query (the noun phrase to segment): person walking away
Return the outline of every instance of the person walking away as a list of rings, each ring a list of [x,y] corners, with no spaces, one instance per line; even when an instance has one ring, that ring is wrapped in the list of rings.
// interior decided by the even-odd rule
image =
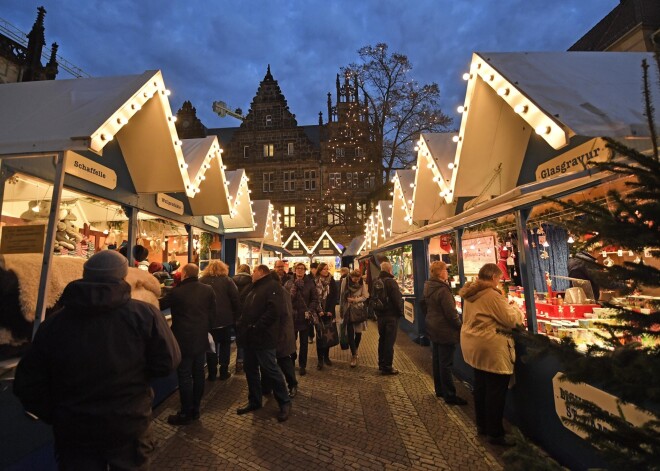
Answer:
[[[318,310],[319,322],[328,325],[334,322],[335,314],[335,308],[338,302],[338,291],[336,283],[329,271],[329,266],[323,262],[318,265],[315,277],[315,284],[318,297]],[[317,338],[317,358],[318,360],[317,369],[321,370],[324,368],[324,364],[328,366],[332,366],[332,362],[329,357],[329,347],[324,346],[321,341]]]
[[[131,299],[131,288],[124,280],[128,271],[127,259],[117,252],[104,249],[84,263],[82,279],[67,284],[60,299],[62,307],[41,324],[32,343],[16,368],[13,392],[20,400],[26,411],[52,426],[56,459],[60,469],[124,469],[147,470],[154,445],[151,430],[153,392],[149,384],[150,379],[169,375],[181,361],[179,347],[161,312],[152,304]]]
[[[308,337],[312,320],[312,313],[316,313],[318,309],[318,295],[314,281],[310,278],[305,276],[306,267],[302,262],[295,265],[295,279],[288,280],[284,286],[291,296],[293,307],[293,316],[296,339],[299,339],[299,350],[297,356],[299,364],[299,372],[301,376],[306,375],[306,370],[308,351]]]
[[[210,332],[215,346],[215,352],[207,352],[206,357],[209,381],[215,381],[218,376],[218,364],[220,368],[219,377],[221,381],[230,378],[229,367],[231,348],[231,335],[240,310],[240,302],[238,289],[231,278],[229,278],[229,266],[219,260],[212,260],[203,272],[199,282],[212,287],[215,294],[216,306],[212,322],[213,327]]]
[[[295,332],[293,324],[293,308],[290,294],[279,283],[279,277],[275,271],[271,271],[270,275],[274,280],[278,282],[279,288],[278,292],[280,301],[284,307],[281,311],[280,316],[279,335],[276,350],[276,357],[277,363],[285,378],[289,391],[289,395],[292,399],[296,396],[298,383],[295,373],[295,366],[293,356],[296,351],[296,345]],[[262,394],[270,394],[271,388],[266,378],[262,374]]]
[[[252,280],[250,266],[246,264],[241,264],[238,268],[236,275],[232,278],[238,289],[241,308],[243,306],[246,295],[252,287]],[[236,351],[237,349],[235,368],[235,373],[239,374],[243,372],[243,348],[237,345]],[[236,331],[234,327],[234,335]],[[240,313],[237,317],[240,317]]]
[[[368,287],[364,282],[359,271],[354,270],[343,278],[340,291],[340,315],[346,325],[348,342],[352,357],[350,363],[350,367],[356,367],[358,360],[358,351],[363,331],[367,328],[367,321],[355,322],[351,322],[349,318],[349,311],[351,306],[355,306],[361,303],[365,304],[369,297]],[[365,311],[367,306],[362,306]]]
[[[200,405],[204,390],[204,372],[205,354],[208,348],[208,334],[213,326],[212,321],[216,313],[216,303],[214,290],[209,286],[198,281],[199,268],[196,264],[190,263],[182,267],[181,283],[171,291],[161,304],[163,308],[170,307],[172,318],[172,330],[181,350],[182,359],[177,371],[181,409],[178,413],[168,417],[168,422],[172,425],[186,425],[199,418],[200,414]]]
[[[378,359],[379,369],[383,375],[394,375],[398,374],[398,370],[393,367],[394,347],[397,335],[399,318],[403,315],[403,298],[397,282],[394,278],[393,273],[393,268],[390,262],[385,261],[380,264],[381,271],[379,275],[372,285],[373,292],[370,298],[377,317],[379,335],[378,348]]]
[[[450,405],[463,405],[468,404],[466,400],[456,395],[452,369],[454,352],[460,337],[461,323],[456,307],[455,301],[448,282],[448,272],[447,265],[441,261],[434,261],[430,267],[430,279],[425,282],[423,294],[426,310],[426,331],[432,343],[433,375],[436,396],[444,398],[445,402]]]
[[[465,362],[474,368],[474,394],[477,429],[479,434],[489,436],[490,443],[502,446],[512,446],[512,442],[506,438],[502,420],[508,386],[514,368],[515,354],[513,338],[497,331],[501,329],[510,329],[522,322],[522,314],[517,307],[509,305],[498,287],[502,274],[501,270],[496,264],[488,263],[481,268],[476,281],[468,283],[460,290],[459,295],[464,298],[463,313],[463,324],[460,337],[462,351]]]
[[[237,324],[238,339],[244,350],[244,368],[248,385],[248,403],[237,409],[237,414],[242,415],[258,409],[262,407],[262,399],[261,376],[264,376],[270,385],[280,408],[277,418],[280,423],[288,419],[291,407],[291,400],[287,391],[283,375],[276,362],[276,350],[279,334],[282,312],[285,308],[282,302],[281,287],[270,275],[270,271],[266,265],[260,265],[254,269],[252,276],[253,287],[246,297],[241,316]]]

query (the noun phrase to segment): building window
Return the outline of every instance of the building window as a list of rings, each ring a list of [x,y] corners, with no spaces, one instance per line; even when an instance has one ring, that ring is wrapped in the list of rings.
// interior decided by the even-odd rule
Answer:
[[[311,191],[316,190],[317,185],[316,176],[316,171],[314,170],[305,170],[304,173],[304,187],[306,191]]]
[[[300,241],[296,239],[294,239],[292,243],[293,248],[295,249],[299,249],[300,247]]]
[[[316,225],[317,224],[316,213],[315,208],[312,206],[306,206],[305,211],[305,223],[307,227],[312,227]]]
[[[364,220],[366,216],[367,210],[367,203],[362,203],[358,202],[357,204],[356,202],[356,214],[359,220]]]
[[[263,173],[263,185],[262,189],[264,193],[273,192],[274,188],[274,172],[267,172]]]
[[[284,206],[284,220],[283,218],[284,223],[284,227],[295,227],[295,206]]]
[[[367,189],[373,189],[375,186],[375,176],[371,173],[367,173],[369,174],[365,174],[364,183],[364,188]]]
[[[335,150],[335,155],[337,158],[341,158],[345,157],[345,148],[341,147],[337,147]]]
[[[283,171],[283,177],[284,187],[283,191],[287,192],[294,191],[295,191],[295,171],[293,170],[285,170],[287,171]]]
[[[249,147],[248,145],[244,145],[243,150],[243,156],[244,158],[248,158],[249,154]]]
[[[358,158],[362,157],[363,155],[363,149],[361,147],[357,147],[356,149],[355,147],[355,157]]]
[[[332,188],[337,188],[341,187],[341,173],[337,172],[338,173],[329,173],[329,186]]]
[[[295,143],[291,142],[287,144],[287,154],[290,155],[294,155],[294,144]]]
[[[330,248],[329,240],[328,239],[324,239],[322,242],[322,246],[325,250],[326,249]]]
[[[358,180],[359,172],[350,172],[346,174],[346,187],[349,188],[358,188],[359,181]]]
[[[272,125],[272,116],[270,115],[266,115],[265,120],[265,126],[269,127],[270,126]]]
[[[263,147],[263,156],[266,157],[273,157],[274,155],[274,144],[265,144]]]
[[[343,220],[345,212],[346,205],[342,203],[343,204],[334,204],[330,205],[328,215],[328,224],[333,225],[341,224]]]

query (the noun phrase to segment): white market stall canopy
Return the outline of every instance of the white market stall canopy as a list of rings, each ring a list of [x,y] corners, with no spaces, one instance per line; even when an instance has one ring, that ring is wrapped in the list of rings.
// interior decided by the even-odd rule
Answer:
[[[229,213],[221,215],[223,225],[225,233],[236,232],[243,232],[255,230],[254,218],[248,185],[248,178],[244,169],[225,172],[226,180],[226,186],[228,193],[228,198],[230,202]]]
[[[453,214],[455,207],[446,203],[445,197],[451,193],[450,184],[454,170],[453,162],[457,144],[452,140],[458,137],[458,133],[422,133],[416,146],[417,152],[417,162],[414,168],[415,174],[412,211],[413,222],[431,223],[445,218]]]
[[[191,189],[199,196],[189,199],[193,215],[214,215],[229,214],[231,205],[225,171],[221,156],[222,150],[215,135],[203,138],[182,140],[182,150],[188,175],[191,182]]]
[[[293,231],[286,241],[282,245],[291,255],[296,256],[308,256],[311,252],[310,250],[296,231]]]
[[[377,213],[378,215],[377,220],[376,235],[378,239],[378,245],[382,244],[387,239],[391,238],[392,232],[392,216],[393,210],[392,205],[392,201],[386,200],[388,201],[379,201],[377,208]]]
[[[464,77],[468,82],[463,114],[453,163],[457,170],[453,175],[446,201],[450,202],[457,197],[489,197],[507,192],[516,186],[530,138],[535,131],[551,148],[558,150],[567,146],[573,136],[595,137],[608,136],[622,141],[649,136],[642,94],[642,61],[646,60],[651,66],[648,71],[651,84],[658,84],[658,74],[652,54],[625,52],[535,52],[531,53],[474,53],[469,71]],[[653,97],[658,108],[657,92]]]
[[[281,247],[282,240],[279,231],[279,225],[276,220],[279,215],[275,210],[269,200],[256,200],[252,202],[252,209],[255,227],[253,231],[231,233],[227,238],[238,239],[248,239],[261,242],[268,245]]]
[[[310,254],[321,256],[339,256],[342,254],[342,250],[339,246],[330,235],[327,231],[324,231],[319,238],[315,244],[310,250]]]
[[[191,181],[185,169],[185,162],[168,99],[169,92],[165,87],[161,71],[148,71],[139,75],[16,83],[4,84],[0,87],[0,101],[3,111],[0,115],[0,156],[45,154],[69,151],[92,151],[102,156],[104,146],[113,139],[117,139],[137,193],[170,193],[185,192],[190,197],[194,197],[196,184]]]
[[[394,184],[391,219],[392,217],[391,233],[387,235],[395,236],[410,230],[413,223],[412,212],[413,200],[415,181],[415,170],[396,170],[392,180]]]

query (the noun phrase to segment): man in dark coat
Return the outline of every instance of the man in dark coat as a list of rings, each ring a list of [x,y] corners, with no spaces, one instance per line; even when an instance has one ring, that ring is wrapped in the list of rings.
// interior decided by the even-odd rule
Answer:
[[[398,330],[398,323],[399,319],[403,314],[403,298],[398,284],[394,278],[392,265],[388,262],[382,262],[380,266],[381,270],[379,277],[383,282],[387,296],[387,301],[385,309],[377,312],[377,319],[379,336],[378,349],[378,359],[379,369],[383,375],[395,375],[399,373],[393,366],[394,346]]]
[[[443,397],[446,403],[452,405],[465,405],[468,401],[456,395],[452,371],[454,352],[460,338],[460,331],[462,324],[457,312],[455,300],[447,281],[448,277],[447,265],[441,261],[434,261],[430,267],[430,279],[425,282],[423,294],[426,308],[426,331],[432,343],[433,365],[433,373],[436,397]]]
[[[30,347],[16,369],[14,391],[27,411],[53,426],[56,458],[62,469],[148,469],[150,454],[154,447],[150,431],[153,393],[149,383],[150,379],[169,375],[180,361],[179,348],[161,312],[149,303],[131,299],[131,287],[124,280],[128,270],[127,259],[117,252],[106,250],[93,255],[84,265],[83,278],[68,284],[60,298],[63,308],[42,323]]]
[[[208,334],[212,327],[212,320],[215,313],[216,306],[214,290],[210,286],[200,283],[198,278],[199,270],[197,265],[191,263],[184,266],[181,271],[181,284],[169,292],[169,296],[161,304],[162,308],[170,307],[172,316],[172,330],[178,342],[181,351],[182,359],[177,371],[181,404],[181,410],[176,414],[168,417],[168,423],[175,425],[186,425],[199,418],[200,412],[199,408],[204,391],[204,372],[205,354],[209,346]]]
[[[242,264],[238,267],[236,275],[232,278],[238,289],[240,301],[240,305],[243,305],[247,294],[252,288],[251,268],[246,264]],[[235,368],[235,372],[238,374],[243,372],[243,348],[237,345],[237,351]],[[240,310],[239,312],[239,318],[240,316]]]
[[[284,309],[281,309],[279,325],[279,335],[277,343],[276,352],[277,363],[284,375],[289,391],[289,396],[292,398],[296,396],[298,382],[296,378],[294,361],[292,356],[296,351],[296,345],[295,332],[293,324],[293,310],[291,297],[287,291],[280,284],[279,295]],[[262,394],[269,394],[271,390],[270,385],[265,376],[262,375]],[[275,271],[271,271],[270,276],[279,283],[279,277]]]
[[[274,267],[275,272],[278,274],[280,280],[280,284],[284,286],[286,282],[294,277],[292,274],[287,272],[287,262],[283,260],[276,260]]]
[[[287,391],[284,379],[276,361],[276,352],[283,306],[279,284],[269,275],[270,271],[266,265],[260,265],[254,269],[252,276],[253,284],[252,290],[247,294],[240,318],[237,323],[238,339],[239,343],[244,349],[244,368],[248,385],[248,403],[237,409],[237,414],[242,415],[261,408],[262,400],[261,375],[265,376],[271,386],[280,408],[277,418],[280,423],[288,419],[291,407],[291,400]]]

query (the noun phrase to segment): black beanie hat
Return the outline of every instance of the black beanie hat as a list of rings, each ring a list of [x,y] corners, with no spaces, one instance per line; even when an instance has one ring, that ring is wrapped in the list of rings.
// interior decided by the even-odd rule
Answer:
[[[110,250],[104,250],[97,253],[87,260],[83,266],[83,279],[87,281],[117,281],[122,280],[127,276],[128,268],[127,259],[116,251]]]

